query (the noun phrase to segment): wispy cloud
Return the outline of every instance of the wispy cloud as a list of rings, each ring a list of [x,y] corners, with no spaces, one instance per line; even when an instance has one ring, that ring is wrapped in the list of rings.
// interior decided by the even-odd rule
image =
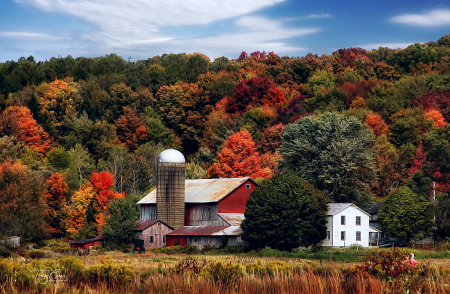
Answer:
[[[450,25],[450,10],[433,10],[429,12],[422,14],[407,14],[394,17],[390,19],[393,22],[409,25],[426,26],[443,26]]]
[[[332,16],[329,14],[310,14],[305,16],[290,18],[281,18],[282,21],[290,21],[307,20],[311,19],[328,18]]]
[[[311,14],[305,17],[309,19],[322,18],[328,18],[332,16],[329,14]]]
[[[164,52],[170,53],[189,52],[201,52],[210,56],[216,56],[234,54],[243,50],[254,51],[261,50],[283,52],[304,49],[300,46],[292,46],[287,39],[318,32],[317,28],[291,28],[282,20],[276,20],[264,17],[251,17],[249,14],[286,0],[260,0],[256,2],[252,0],[169,0],[86,0],[82,1],[64,0],[14,0],[18,3],[35,6],[40,9],[74,16],[93,24],[97,30],[83,33],[76,39],[79,44],[84,44],[87,48],[94,48],[98,51],[128,54],[130,50],[157,54]],[[203,28],[216,24],[221,20],[233,20],[225,33],[211,35],[210,31],[204,33]],[[196,27],[183,39],[165,32],[174,31],[181,26],[191,26]],[[312,18],[323,17],[315,14]]]
[[[380,43],[368,44],[356,46],[357,47],[363,48],[367,50],[377,49],[380,47],[385,47],[393,49],[401,48],[403,49],[417,42],[411,42],[409,43]]]
[[[47,34],[35,33],[27,32],[5,31],[0,31],[0,37],[12,39],[15,39],[27,41],[37,41],[58,42],[62,42],[69,41],[72,39],[71,38],[67,36],[63,36]]]

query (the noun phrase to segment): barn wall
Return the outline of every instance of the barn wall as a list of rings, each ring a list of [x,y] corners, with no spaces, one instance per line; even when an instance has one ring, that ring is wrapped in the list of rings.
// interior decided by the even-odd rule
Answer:
[[[221,247],[224,240],[224,236],[190,236],[188,237],[187,238],[187,246],[197,246],[199,249],[203,249],[206,245],[218,247]],[[242,236],[227,236],[228,241],[226,245],[231,246],[242,245],[243,243],[241,237]]]
[[[189,223],[185,225],[194,226],[229,226],[229,224],[222,219],[218,214],[218,207],[217,203],[208,203],[206,204],[186,204],[186,214],[189,213],[189,218],[188,216]],[[187,219],[184,220],[187,221]]]
[[[218,213],[244,213],[246,209],[246,202],[249,197],[251,192],[257,187],[251,180],[248,180],[244,183],[234,191],[224,198],[218,203]],[[248,184],[251,186],[248,190],[246,186]]]
[[[139,239],[144,240],[144,248],[155,247],[162,247],[166,245],[166,244],[163,240],[165,235],[173,231],[173,230],[162,223],[161,224],[160,228],[157,223],[155,223],[155,224],[140,232],[136,232],[135,234],[135,238]],[[153,236],[153,243],[150,243],[150,236]]]
[[[150,220],[157,219],[157,215],[156,204],[144,204],[140,205],[140,219],[143,220]]]
[[[166,236],[166,246],[176,246],[176,244],[183,246],[187,246],[187,238],[182,236]]]
[[[92,246],[98,245],[99,243],[98,241],[94,241],[89,243],[83,244],[71,244],[70,248],[79,248],[85,250],[87,250]]]

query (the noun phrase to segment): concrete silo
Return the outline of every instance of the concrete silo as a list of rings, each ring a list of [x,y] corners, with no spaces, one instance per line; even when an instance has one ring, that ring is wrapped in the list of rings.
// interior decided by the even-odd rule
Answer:
[[[158,157],[157,168],[157,193],[156,197],[157,211],[157,218],[172,227],[176,229],[184,225],[185,201],[185,158],[179,151],[172,149],[164,150]]]

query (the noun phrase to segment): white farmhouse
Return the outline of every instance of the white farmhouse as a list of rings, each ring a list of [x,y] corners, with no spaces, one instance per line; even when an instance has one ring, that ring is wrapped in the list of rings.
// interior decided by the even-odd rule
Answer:
[[[352,203],[328,203],[329,209],[327,215],[328,220],[326,238],[322,243],[323,246],[328,247],[348,247],[355,244],[365,247],[374,246],[378,246],[379,234],[380,231],[374,228],[369,225],[370,218],[370,214],[369,214]]]

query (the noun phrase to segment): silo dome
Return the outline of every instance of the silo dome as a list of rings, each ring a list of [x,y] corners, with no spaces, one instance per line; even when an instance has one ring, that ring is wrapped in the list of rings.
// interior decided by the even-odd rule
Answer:
[[[163,163],[185,163],[185,159],[182,153],[174,149],[168,149],[164,151],[160,153],[160,154],[158,157],[158,162]]]

